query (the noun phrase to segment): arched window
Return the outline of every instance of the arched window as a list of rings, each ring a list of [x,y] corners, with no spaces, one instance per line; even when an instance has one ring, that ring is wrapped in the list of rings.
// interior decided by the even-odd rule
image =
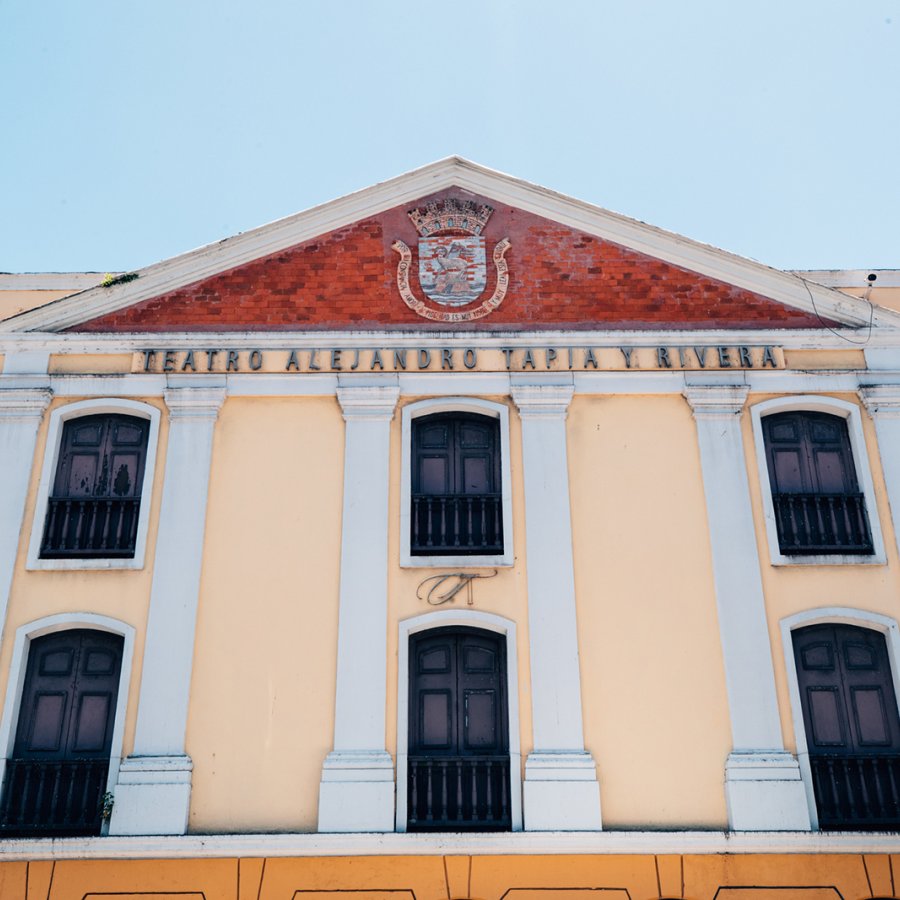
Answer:
[[[824,623],[793,630],[792,635],[794,657],[819,828],[842,830],[896,830],[900,822],[900,719],[885,636],[877,630],[841,623]]]
[[[49,498],[40,554],[41,558],[130,558],[134,556],[149,429],[148,420],[124,415],[93,415],[72,419],[64,425],[53,488]]]
[[[409,704],[407,775],[407,829],[411,831],[507,830],[511,829],[510,750],[505,636],[476,628],[454,626],[431,629],[409,637]]]
[[[817,411],[792,410],[763,416],[762,429],[779,549],[784,556],[839,555],[873,555],[874,548],[865,495],[859,484],[846,418]]]
[[[123,654],[123,636],[89,629],[70,629],[35,638],[30,643],[12,754],[6,763],[3,795],[0,804],[0,831],[15,835],[98,835],[101,828]]]
[[[154,405],[123,399],[95,399],[58,406],[50,414],[45,454],[26,563],[29,569],[82,569],[137,568],[143,567],[149,523],[150,501],[161,411]]]

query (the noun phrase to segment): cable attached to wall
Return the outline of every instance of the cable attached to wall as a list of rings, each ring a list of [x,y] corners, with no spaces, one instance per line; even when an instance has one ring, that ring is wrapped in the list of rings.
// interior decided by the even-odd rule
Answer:
[[[796,273],[790,273],[800,280],[806,290],[811,302],[814,313],[825,328],[833,334],[851,344],[859,346],[863,346],[870,342],[874,317],[874,305],[869,299],[869,294],[878,275],[871,273],[866,277],[869,283],[865,293],[861,299],[868,304],[870,312],[866,336],[863,341],[855,341],[842,334],[827,324],[825,320],[819,312],[813,295],[810,289],[808,281]]]

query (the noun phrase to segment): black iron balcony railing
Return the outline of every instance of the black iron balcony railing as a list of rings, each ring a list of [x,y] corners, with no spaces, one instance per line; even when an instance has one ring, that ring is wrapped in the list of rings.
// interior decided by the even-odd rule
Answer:
[[[134,554],[141,498],[67,498],[50,498],[40,554],[42,558],[132,558]]]
[[[502,495],[498,493],[483,494],[414,494],[412,498],[411,551],[412,555],[477,555],[503,553]]]
[[[810,494],[792,493],[775,493],[773,497],[778,536],[781,552],[786,555],[846,554],[863,555],[873,553],[873,546],[864,495],[860,493],[837,494],[829,493]]]
[[[824,755],[810,757],[814,789],[820,828],[830,830],[898,830],[900,826],[900,756],[853,756]]]
[[[102,821],[102,805],[107,783],[109,763],[106,759],[90,760],[43,761],[11,759],[6,762],[5,788],[0,806],[0,831],[6,836],[84,836],[99,835]]]
[[[413,831],[438,830],[452,831],[467,830],[510,830],[511,824],[509,777],[510,765],[509,756],[433,757],[410,756],[408,760],[408,830]]]

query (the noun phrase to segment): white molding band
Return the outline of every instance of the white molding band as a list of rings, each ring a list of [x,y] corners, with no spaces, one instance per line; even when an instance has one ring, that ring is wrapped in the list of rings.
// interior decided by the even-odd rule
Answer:
[[[808,610],[785,618],[780,621],[782,644],[791,705],[793,730],[796,743],[798,759],[806,793],[811,824],[813,829],[818,829],[818,817],[804,721],[802,703],[793,644],[793,631],[810,625],[823,624],[847,624],[874,630],[884,634],[888,654],[896,700],[900,705],[900,629],[896,620],[879,614],[848,607],[824,607]]]
[[[397,742],[397,795],[396,832],[407,832],[407,769],[409,722],[409,648],[410,636],[430,629],[456,625],[483,629],[504,635],[506,644],[506,675],[510,769],[510,797],[511,831],[518,832],[523,831],[522,802],[520,718],[518,683],[517,631],[515,622],[497,615],[473,610],[440,610],[399,621],[398,666]]]
[[[0,504],[0,636],[5,628],[6,616],[13,575],[19,544],[31,472],[34,462],[37,434],[44,413],[53,393],[47,388],[0,390],[0,496],[3,500]]]
[[[511,388],[522,422],[522,447],[525,496],[528,604],[533,736],[533,749],[526,762],[524,793],[524,826],[528,831],[597,830],[601,828],[600,795],[594,760],[584,748],[567,455],[566,415],[574,390],[572,379],[531,385],[514,379]]]
[[[388,832],[394,829],[394,763],[385,748],[388,547],[387,543],[390,433],[400,387],[382,382],[376,386],[340,386],[336,392],[345,421],[345,437],[337,669],[335,703],[334,748],[324,761],[319,794],[318,828],[319,832]]]
[[[140,695],[133,751],[121,766],[110,830],[113,835],[185,834],[189,814],[191,762],[184,749],[205,528],[214,425],[225,396],[225,388],[188,388],[167,389],[165,396],[170,422],[163,491],[142,670]]]
[[[752,854],[900,854],[900,838],[896,833],[882,832],[821,833],[813,832],[630,831],[552,833],[512,833],[508,832],[391,834],[326,834],[304,833],[270,834],[195,835],[168,837],[115,837],[0,840],[0,854],[4,861],[71,860],[290,858],[329,858],[347,856],[456,856],[625,855],[683,854],[695,855]]]
[[[134,652],[135,630],[131,625],[112,618],[92,613],[65,613],[45,617],[22,625],[16,631],[4,705],[0,725],[0,783],[2,783],[7,759],[12,758],[31,641],[44,635],[72,629],[84,628],[123,636],[123,646],[117,698],[110,747],[110,760],[106,790],[114,793],[120,770],[126,713]],[[108,822],[103,822],[103,834],[108,832]]]
[[[749,389],[746,385],[711,385],[686,387],[684,394],[692,409],[697,428],[712,555],[713,572],[730,715],[733,748],[726,764],[725,783],[730,829],[744,831],[809,830],[810,824],[805,793],[797,761],[784,749],[774,675],[741,428],[741,415]]]
[[[860,396],[875,424],[879,453],[889,504],[895,541],[900,552],[900,385],[888,384],[862,386],[859,391]]]
[[[861,412],[858,405],[831,397],[796,395],[777,398],[752,405],[750,409],[756,452],[757,469],[761,490],[770,560],[774,566],[886,564],[886,559],[876,497],[865,439],[861,423]],[[789,411],[821,412],[842,418],[846,421],[854,466],[860,490],[864,494],[873,543],[873,553],[869,555],[856,555],[824,554],[805,556],[787,556],[781,553],[777,528],[762,421],[766,416]]]

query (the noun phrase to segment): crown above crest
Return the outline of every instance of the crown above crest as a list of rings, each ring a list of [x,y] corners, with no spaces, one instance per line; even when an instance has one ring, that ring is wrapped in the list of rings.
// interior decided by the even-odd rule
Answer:
[[[477,236],[482,232],[494,210],[490,205],[449,198],[442,201],[434,201],[409,211],[408,216],[422,237],[443,231],[460,230]]]

